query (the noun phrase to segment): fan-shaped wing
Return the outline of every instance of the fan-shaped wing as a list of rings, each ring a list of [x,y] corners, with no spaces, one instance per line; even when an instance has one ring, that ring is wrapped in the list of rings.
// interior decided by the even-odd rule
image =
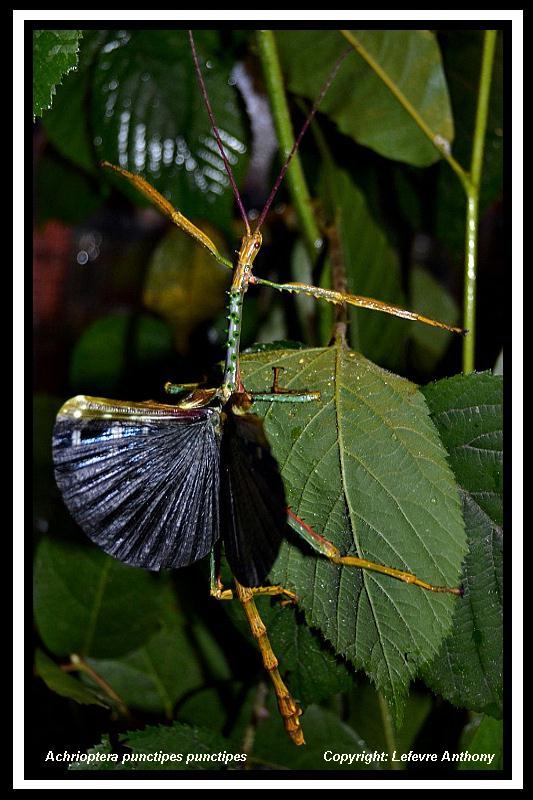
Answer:
[[[126,564],[155,570],[180,567],[197,561],[208,553],[219,536],[219,439],[220,413],[214,408],[181,409],[175,406],[152,403],[134,403],[79,396],[67,401],[58,413],[53,434],[53,451],[56,480],[69,511],[88,536],[106,552]]]
[[[266,439],[261,418],[251,414],[240,415],[229,412],[222,439],[221,476],[221,505],[222,535],[225,553],[232,571],[239,582],[245,586],[252,587],[261,585],[267,577],[277,556],[282,539],[287,529],[285,492],[277,463],[271,454],[270,447]]]

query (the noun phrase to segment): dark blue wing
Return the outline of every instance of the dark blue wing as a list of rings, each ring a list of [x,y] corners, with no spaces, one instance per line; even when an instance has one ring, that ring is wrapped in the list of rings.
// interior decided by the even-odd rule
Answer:
[[[180,567],[195,562],[207,554],[219,537],[219,441],[220,413],[214,408],[181,409],[175,406],[152,403],[132,403],[80,396],[66,402],[57,416],[53,437],[53,451],[56,480],[69,511],[88,536],[107,553],[126,564],[155,570]]]
[[[236,414],[229,412],[225,423],[222,441],[221,486],[222,537],[226,556],[233,574],[241,584],[250,587],[262,586],[270,571],[278,554],[281,542],[287,531],[287,517],[284,487],[277,463],[271,454],[270,447],[265,437],[262,420],[253,414]]]

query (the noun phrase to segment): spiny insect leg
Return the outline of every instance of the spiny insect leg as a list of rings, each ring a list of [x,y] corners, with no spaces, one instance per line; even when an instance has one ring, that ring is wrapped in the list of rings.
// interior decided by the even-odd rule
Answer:
[[[235,581],[237,596],[242,605],[252,633],[257,642],[261,652],[264,666],[272,682],[276,696],[279,710],[287,733],[296,745],[303,745],[305,741],[299,719],[302,712],[298,703],[291,695],[282,679],[278,670],[278,661],[273,651],[267,635],[266,627],[261,619],[253,598],[253,590],[242,585]]]
[[[382,565],[368,560],[353,556],[343,556],[335,545],[315,531],[288,508],[288,521],[292,528],[308,542],[315,550],[329,559],[332,563],[347,566],[352,566],[387,575],[402,582],[416,586],[425,590],[437,593],[449,593],[455,595],[462,596],[463,592],[461,588],[434,585],[418,578],[417,576],[410,572]]]

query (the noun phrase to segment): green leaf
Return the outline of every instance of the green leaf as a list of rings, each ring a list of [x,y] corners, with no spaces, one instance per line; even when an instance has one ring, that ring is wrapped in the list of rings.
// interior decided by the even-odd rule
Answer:
[[[441,380],[424,388],[423,392],[443,442],[448,451],[450,463],[460,485],[469,550],[465,560],[462,579],[464,594],[455,610],[452,634],[446,639],[433,663],[424,669],[424,679],[433,690],[458,706],[500,717],[502,712],[502,666],[503,644],[502,577],[503,563],[502,501],[503,485],[502,454],[502,379],[489,373],[481,373]]]
[[[466,727],[463,737],[462,746],[471,757],[459,763],[458,770],[499,770],[503,769],[503,724],[501,720],[497,720],[485,715],[479,718]],[[486,756],[494,756],[490,764]]]
[[[265,761],[272,769],[280,766],[296,770],[352,770],[381,769],[380,762],[371,761],[370,749],[357,733],[350,727],[344,723],[332,712],[314,705],[309,707],[301,717],[306,742],[305,746],[297,747],[291,745],[281,727],[272,695],[268,704],[269,718],[258,726],[254,744],[252,763],[256,761],[260,764]],[[333,753],[343,753],[354,757],[351,765],[332,760]]]
[[[102,734],[101,742],[92,747],[87,750],[87,760],[70,763],[68,767],[69,770],[96,770],[101,771],[124,770],[128,768],[120,763],[121,756],[117,753],[114,753],[108,734]]]
[[[37,168],[36,189],[36,203],[37,223],[40,225],[51,219],[58,220],[69,225],[76,225],[85,221],[103,204],[106,193],[106,185],[98,184],[88,175],[68,162],[52,153],[46,152],[39,160]],[[58,185],[62,187],[58,192]]]
[[[205,681],[205,666],[207,662],[220,677],[229,678],[224,655],[209,632],[205,629],[199,630],[197,625],[189,625],[181,610],[176,609],[173,591],[168,586],[164,593],[166,597],[162,628],[140,648],[117,659],[88,659],[89,664],[110,684],[129,708],[152,713],[164,713],[171,718],[175,704],[186,694],[198,689]]]
[[[336,122],[341,132],[386,157],[418,166],[428,166],[439,159],[439,153],[383,82],[358,53],[354,52],[346,59],[334,81],[320,105],[320,110]],[[410,102],[436,135],[451,145],[454,133],[450,102],[439,48],[434,34],[426,30],[359,30],[351,31],[398,89]],[[290,90],[309,99],[314,100],[337,58],[349,45],[337,30],[291,31],[276,32],[280,55]]]
[[[271,380],[273,366],[283,366],[286,387],[321,391],[321,401],[312,403],[255,405],[265,417],[267,434],[282,471],[289,505],[304,521],[333,542],[345,554],[355,554],[385,565],[408,570],[436,585],[458,586],[461,562],[465,551],[465,534],[456,482],[422,396],[413,384],[382,369],[338,343],[333,347],[294,351],[269,352],[243,358],[242,367],[245,384],[250,391],[264,390]],[[297,592],[309,623],[319,629],[338,653],[347,657],[358,668],[363,668],[391,704],[394,716],[399,720],[410,682],[424,662],[432,660],[450,627],[455,597],[427,592],[373,572],[333,565],[313,552],[304,542],[285,543],[269,579]]]
[[[70,367],[70,386],[74,392],[102,394],[113,394],[123,385],[126,373],[137,373],[156,362],[164,363],[173,353],[171,332],[164,322],[147,314],[112,314],[97,320],[86,329],[76,343],[72,355]]]
[[[484,32],[480,30],[442,31],[439,35],[442,42],[443,58],[450,91],[456,130],[456,139],[454,143],[454,155],[459,162],[468,168],[471,158]],[[492,78],[483,161],[483,167],[480,197],[480,217],[484,214],[490,204],[502,194],[503,163],[503,38],[501,34],[497,38]],[[456,257],[462,256],[464,247],[464,192],[459,182],[451,177],[449,166],[443,163],[439,167],[435,208],[437,234]]]
[[[450,325],[457,325],[459,321],[459,308],[450,293],[426,270],[422,267],[414,265],[410,273],[410,306],[418,312],[430,318],[443,321]],[[420,324],[413,324],[410,328],[409,334],[412,345],[411,360],[417,367],[417,371],[422,373],[431,374],[444,355],[453,336],[450,332]]]
[[[104,768],[110,770],[151,770],[155,771],[196,770],[223,770],[242,762],[231,758],[236,752],[231,742],[218,734],[206,729],[192,727],[178,722],[174,722],[169,726],[148,726],[139,731],[130,731],[120,736],[121,743],[129,750],[118,753],[118,762],[106,764]],[[103,737],[102,744],[90,749],[87,753],[113,753],[108,737]],[[99,762],[95,761],[90,764],[82,763],[70,765],[70,769],[81,770],[98,770],[103,768]],[[161,759],[161,750],[165,757],[165,763]]]
[[[33,111],[34,117],[41,116],[43,111],[51,108],[57,86],[65,75],[76,67],[78,61],[79,41],[82,35],[81,30],[33,30]]]
[[[142,175],[188,217],[197,218],[209,212],[210,219],[224,226],[228,226],[233,205],[233,195],[211,130],[210,123],[195,73],[187,34],[184,29],[108,31],[96,61],[92,92],[92,123],[99,157]],[[244,174],[247,131],[235,88],[230,84],[231,54],[227,55],[220,43],[220,33],[215,30],[197,31],[196,43],[210,99],[221,137],[238,183]],[[115,185],[129,193],[124,181],[117,180]]]
[[[43,124],[49,139],[60,154],[77,166],[89,173],[98,175],[95,150],[88,111],[88,104],[91,94],[94,61],[106,37],[106,31],[89,30],[84,32],[80,45],[78,69],[67,76],[50,112],[45,115]]]
[[[406,303],[402,289],[398,256],[382,229],[370,212],[364,195],[354,183],[348,173],[328,164],[323,171],[320,192],[324,203],[330,211],[330,218],[336,222],[349,293],[370,297],[401,306]],[[403,321],[388,315],[351,307],[348,311],[350,345],[369,358],[387,367],[399,366],[403,360],[405,343],[410,327]],[[332,336],[330,323],[326,341]]]
[[[36,624],[43,641],[49,650],[60,657],[74,653],[102,658],[119,656],[138,647],[149,639],[160,627],[166,577],[151,574],[145,570],[127,567],[95,548],[44,538],[37,548],[34,575],[34,604]]]
[[[432,709],[432,700],[428,691],[425,695],[415,690],[411,691],[406,702],[404,721],[398,729],[394,727],[387,705],[369,682],[363,681],[351,691],[347,698],[348,715],[345,721],[358,731],[370,748],[374,750],[387,752],[391,749],[396,749],[399,754],[408,752]]]
[[[167,753],[183,753],[183,761],[172,764],[172,762],[162,766],[165,769],[218,770],[225,768],[224,763],[219,759],[212,760],[201,758],[205,756],[235,753],[232,743],[227,739],[212,731],[207,729],[194,728],[175,721],[170,727],[160,726],[148,726],[142,731],[129,732],[121,737],[124,744],[132,750],[132,754],[157,753],[160,749]],[[143,768],[152,769],[161,769],[161,765],[145,763]],[[229,763],[235,766],[235,761],[230,759]]]
[[[279,669],[282,676],[287,682],[292,693],[299,701],[303,707],[323,700],[334,694],[351,689],[354,678],[346,663],[334,653],[330,645],[325,643],[318,632],[310,630],[299,613],[291,607],[281,607],[278,602],[264,598],[256,598],[256,604],[267,631],[274,652],[279,658]],[[255,641],[250,633],[249,626],[238,603],[233,602],[225,604],[226,610],[239,630],[255,645]]]
[[[35,668],[36,672],[45,682],[49,689],[62,696],[76,701],[77,703],[84,704],[98,705],[108,707],[109,704],[102,695],[94,691],[83,684],[71,675],[66,673],[41,650],[37,648],[35,656]]]
[[[146,307],[162,316],[168,323],[173,332],[176,345],[179,352],[186,353],[190,346],[190,336],[196,327],[210,320],[224,307],[232,273],[214,260],[210,253],[182,231],[172,230],[160,242],[151,259],[144,287],[143,297]],[[220,247],[220,238],[213,229],[204,224],[201,229]]]
[[[191,693],[180,701],[176,714],[182,722],[195,726],[208,728],[221,734],[229,724],[231,728],[231,736],[235,742],[241,739],[252,712],[252,705],[251,696],[254,692],[248,692],[249,699],[242,683],[235,681],[226,681],[216,686],[205,687]]]

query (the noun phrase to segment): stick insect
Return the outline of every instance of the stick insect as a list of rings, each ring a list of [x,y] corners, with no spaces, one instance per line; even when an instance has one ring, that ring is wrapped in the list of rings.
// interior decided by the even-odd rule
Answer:
[[[228,331],[223,380],[217,388],[186,387],[169,383],[164,387],[169,395],[179,395],[177,403],[133,402],[81,396],[68,400],[58,413],[53,436],[55,476],[67,507],[88,536],[107,553],[129,565],[155,570],[187,566],[210,554],[211,564],[210,594],[218,600],[239,599],[274,688],[285,729],[295,745],[305,744],[299,718],[302,711],[281,678],[276,658],[254,600],[255,596],[280,596],[285,602],[297,602],[296,594],[284,587],[266,582],[288,524],[319,554],[334,563],[375,571],[428,591],[461,594],[458,588],[433,585],[411,573],[353,556],[346,556],[287,507],[282,479],[266,438],[261,419],[251,412],[254,401],[318,403],[321,395],[310,387],[308,391],[290,391],[279,386],[279,370],[275,368],[272,389],[260,394],[246,391],[240,371],[240,337],[244,296],[251,285],[266,285],[284,291],[306,294],[338,305],[351,304],[456,332],[462,330],[380,301],[301,283],[275,283],[253,275],[253,265],[262,243],[261,227],[299,145],[326,92],[350,51],[341,54],[321,89],[285,161],[255,226],[252,230],[216,125],[192,34],[188,32],[194,66],[212,128],[245,229],[235,266],[221,254],[211,240],[140,176],[104,161],[103,166],[118,173],[233,273],[228,302]],[[225,587],[220,578],[221,543],[234,579],[234,588]]]

